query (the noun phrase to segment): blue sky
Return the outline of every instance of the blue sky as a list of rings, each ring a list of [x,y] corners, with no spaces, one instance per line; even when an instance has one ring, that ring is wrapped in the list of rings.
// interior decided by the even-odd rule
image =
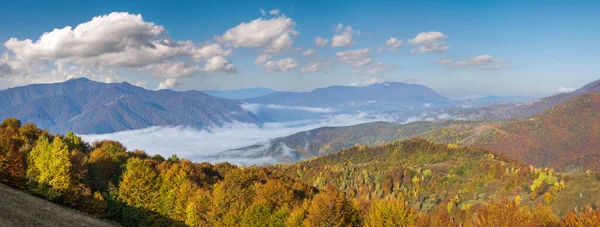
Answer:
[[[424,84],[452,98],[462,98],[489,95],[503,95],[542,96],[577,88],[600,77],[600,46],[600,1],[545,1],[274,1],[60,1],[52,3],[45,1],[0,2],[0,40],[2,44],[15,37],[14,45],[3,45],[0,49],[4,60],[0,59],[0,88],[40,82],[53,82],[76,76],[86,76],[96,80],[126,81],[154,89],[162,82],[164,87],[178,90],[197,89],[233,89],[251,87],[266,87],[278,90],[304,91],[331,85],[365,85],[373,82],[394,81]],[[23,41],[30,38],[34,44],[44,33],[69,26],[73,27],[112,12],[127,12],[133,15],[141,14],[143,21],[165,28],[160,35],[145,37],[143,41],[154,41],[166,38],[181,42],[190,40],[197,49],[217,43],[224,52],[219,55],[204,56],[190,60],[190,53],[164,56],[134,65],[108,62],[111,58],[93,58],[76,50],[48,52],[47,46],[38,45],[24,46]],[[237,33],[224,40],[225,33],[260,18],[264,22],[283,18],[291,21],[287,33],[275,34],[271,37],[291,36],[289,45],[275,47],[275,40],[248,42],[247,32]],[[351,25],[352,43],[333,47],[333,36],[343,33]],[[418,34],[435,31],[438,39],[420,42],[417,38]],[[211,69],[204,65],[215,56],[228,62]],[[418,53],[418,48],[430,45],[448,49]],[[88,48],[113,48],[109,46],[97,46],[102,40],[85,41]],[[402,41],[401,47],[391,47],[385,42],[392,37]],[[326,47],[317,47],[314,40],[318,36],[329,40]],[[257,56],[267,53],[271,58],[261,63],[255,63]],[[319,63],[316,72],[306,72],[311,63]],[[304,57],[301,53],[309,49],[317,50],[314,55]],[[368,49],[368,53],[350,55],[352,51]],[[19,72],[19,64],[35,65]],[[123,36],[121,41],[140,37],[132,32],[131,37]],[[278,14],[268,14],[272,9],[278,9]],[[351,60],[345,61],[339,56],[349,56]],[[61,43],[69,47],[74,45],[66,41]],[[266,26],[257,30],[264,29],[267,34],[270,27]],[[335,31],[339,24],[343,24],[341,30]],[[107,50],[99,54],[113,53]]]

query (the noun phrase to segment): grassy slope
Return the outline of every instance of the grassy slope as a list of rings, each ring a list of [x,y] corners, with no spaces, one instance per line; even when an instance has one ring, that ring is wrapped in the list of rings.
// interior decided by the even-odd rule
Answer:
[[[61,206],[40,198],[35,197],[19,190],[17,190],[0,183],[0,226],[114,226],[116,225],[105,221],[97,219],[85,214],[65,208]]]

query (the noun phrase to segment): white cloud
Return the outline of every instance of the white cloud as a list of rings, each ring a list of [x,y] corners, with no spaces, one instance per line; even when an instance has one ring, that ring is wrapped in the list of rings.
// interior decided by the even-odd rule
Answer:
[[[486,69],[503,69],[504,67],[504,65],[500,64],[496,64],[492,65],[484,65],[479,68]]]
[[[272,58],[272,55],[270,54],[264,53],[260,55],[255,59],[254,63],[257,64],[261,64],[268,60]]]
[[[452,64],[453,62],[452,60],[446,59],[441,59],[437,61],[435,61],[439,64]]]
[[[481,67],[490,65],[487,65],[496,62],[496,60],[489,55],[485,54],[484,55],[480,55],[471,59],[465,61],[461,61],[453,63],[450,67],[455,68],[466,67],[481,66]]]
[[[267,61],[264,66],[267,70],[267,72],[284,72],[297,67],[298,66],[298,62],[297,62],[291,58],[286,58],[276,61]]]
[[[367,48],[363,48],[365,49],[350,50],[342,52],[337,52],[336,55],[339,61],[356,67],[370,64],[372,61],[372,59],[368,57],[369,53],[369,49]]]
[[[374,84],[382,83],[386,81],[386,80],[380,77],[372,77],[360,82],[356,82],[349,85],[351,86],[355,86],[359,87],[368,86]]]
[[[332,46],[334,47],[349,46],[354,44],[353,38],[353,34],[360,34],[360,31],[353,30],[351,26],[346,26],[348,27],[343,28],[343,24],[338,24],[337,29],[336,27],[336,32],[343,31],[340,33],[335,35],[332,39]]]
[[[267,108],[273,109],[284,110],[296,110],[308,112],[317,113],[330,113],[338,111],[332,108],[321,108],[317,107],[297,106],[286,106],[270,104],[266,106],[268,107]]]
[[[264,16],[266,15],[266,11],[264,9],[260,9],[260,11],[263,17]]]
[[[109,53],[120,53],[133,48],[153,47],[151,39],[166,33],[166,29],[153,23],[144,21],[141,15],[134,15],[126,13],[110,13],[112,14],[95,17],[90,21],[80,24],[74,28],[68,26],[61,29],[54,29],[53,31],[45,33],[35,42],[29,39],[21,41],[15,38],[9,39],[5,44],[8,50],[25,59],[42,59],[49,60],[71,58],[75,57],[80,58],[84,58],[93,57]]]
[[[429,52],[442,52],[451,47],[444,42],[447,37],[446,35],[440,32],[432,31],[424,32],[420,33],[414,38],[408,41],[409,44],[416,45],[421,45],[420,47],[415,49],[411,50],[411,53],[415,53],[420,52],[420,53]]]
[[[566,93],[575,91],[576,89],[568,87],[560,86],[554,86],[550,87],[550,89],[552,92]]]
[[[316,50],[312,49],[309,49],[301,53],[303,56],[310,56],[315,54]]]
[[[182,77],[189,76],[202,70],[197,66],[193,66],[181,61],[173,62],[168,61],[166,62],[149,65],[139,70],[146,70],[151,71],[153,76],[158,77],[171,78],[178,77]]]
[[[266,155],[257,157],[253,154],[231,152],[221,153],[224,151],[267,142],[272,139],[293,134],[299,132],[327,126],[344,126],[376,121],[390,121],[386,116],[370,116],[362,113],[357,115],[335,115],[325,119],[278,123],[266,123],[261,126],[236,122],[221,127],[204,130],[198,130],[180,126],[162,127],[156,126],[144,129],[118,132],[114,133],[97,135],[81,135],[84,140],[91,142],[101,140],[110,139],[119,141],[129,148],[145,150],[150,155],[159,154],[166,157],[176,154],[180,157],[199,162],[207,161],[214,163],[227,161],[236,164],[269,164],[278,162],[275,158]]]
[[[218,44],[210,44],[203,46],[197,46],[191,41],[177,41],[169,39],[167,31],[164,27],[144,20],[140,14],[136,15],[123,12],[117,12],[95,17],[90,21],[82,23],[74,27],[67,26],[63,28],[44,33],[35,41],[29,39],[21,40],[13,37],[4,43],[7,51],[3,56],[11,61],[0,63],[2,70],[6,72],[10,69],[11,76],[34,78],[42,82],[55,82],[53,77],[41,78],[48,75],[48,71],[57,70],[53,67],[56,63],[84,68],[88,73],[80,75],[89,78],[97,77],[106,71],[118,68],[128,68],[140,71],[148,70],[153,75],[163,76],[166,71],[174,74],[171,76],[184,76],[191,75],[201,67],[197,63],[206,62],[215,57],[223,58],[231,54],[231,50],[225,50]],[[230,71],[232,66],[223,68],[223,70]]]
[[[180,83],[176,81],[178,80],[175,78],[169,78],[159,84],[157,90],[166,89],[172,89],[177,87],[181,84]]]
[[[374,74],[378,74],[387,71],[389,68],[389,66],[383,63],[378,63],[372,66],[372,67],[368,69],[367,73],[372,75]]]
[[[386,45],[393,48],[398,48],[402,46],[403,45],[403,41],[401,40],[396,39],[395,37],[393,37],[389,38],[386,42]]]
[[[294,30],[295,24],[292,20],[283,15],[277,17],[269,19],[259,18],[249,22],[244,22],[233,28],[227,30],[218,40],[229,44],[235,47],[251,47],[260,48],[267,53],[276,53],[291,48],[294,42],[295,37],[300,33]]]
[[[270,13],[268,14],[273,15],[279,15],[279,9],[274,9],[268,12]]]
[[[330,40],[325,39],[321,37],[317,37],[315,40],[315,43],[317,47],[325,47],[329,41]]]
[[[322,60],[316,60],[316,61],[309,62],[307,66],[301,68],[300,71],[301,72],[305,73],[320,72],[325,71],[327,66],[329,65],[329,62]]]
[[[237,69],[225,58],[221,56],[215,56],[209,59],[208,59],[203,70],[209,72],[213,72],[220,71],[233,73],[237,71]]]

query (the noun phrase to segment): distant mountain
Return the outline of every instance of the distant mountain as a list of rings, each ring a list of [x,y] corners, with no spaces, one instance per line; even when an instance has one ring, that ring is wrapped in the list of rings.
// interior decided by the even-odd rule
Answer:
[[[518,96],[508,96],[506,97],[502,96],[498,96],[490,95],[492,96],[488,96],[476,99],[473,99],[473,101],[485,102],[500,103],[510,103],[527,102],[532,101],[537,99],[537,98]]]
[[[426,103],[435,104],[447,103],[450,100],[431,89],[422,85],[409,84],[394,82],[388,82],[390,83],[376,84],[364,87],[344,86],[334,86],[316,89],[310,92],[302,92],[298,93],[292,92],[276,92],[257,98],[244,100],[249,103],[272,104],[278,105],[293,106],[325,107],[340,108],[344,108],[364,105],[381,109],[386,109],[393,110],[413,105],[421,105]]]
[[[376,84],[365,87],[341,86],[334,86],[316,89],[309,92],[276,92],[256,98],[242,100],[248,104],[259,105],[260,109],[256,112],[262,119],[266,119],[271,121],[292,120],[296,120],[304,118],[315,117],[337,113],[375,112],[380,113],[394,111],[394,112],[413,113],[426,109],[449,105],[453,102],[430,88],[420,85],[391,82],[388,83]],[[305,112],[300,115],[297,112]]]
[[[581,88],[569,93],[563,93],[556,95],[548,97],[543,98],[538,100],[527,103],[519,104],[508,106],[503,106],[494,108],[490,108],[490,117],[501,118],[519,118],[531,116],[542,112],[553,107],[564,103],[573,98],[587,93],[592,92],[600,93],[600,80],[597,80],[586,85]]]
[[[562,170],[583,170],[588,169],[600,170],[600,121],[600,93],[590,92],[571,99],[540,114],[499,127],[496,132],[480,138],[473,144],[508,156],[521,162],[538,166],[546,166]]]
[[[38,84],[0,90],[0,119],[15,117],[24,122],[34,122],[40,127],[63,133],[69,130],[82,134],[96,134],[143,128],[152,126],[175,125],[182,125],[198,128],[223,125],[225,123],[235,121],[254,123],[260,123],[259,119],[253,114],[240,107],[239,102],[218,98],[196,91],[190,91],[178,92],[170,90],[151,91],[126,83],[102,83],[80,78],[59,83],[49,84]]]
[[[221,98],[230,99],[247,99],[254,98],[262,96],[276,92],[277,91],[267,88],[246,88],[248,89],[226,90],[201,90],[201,92],[217,97]]]

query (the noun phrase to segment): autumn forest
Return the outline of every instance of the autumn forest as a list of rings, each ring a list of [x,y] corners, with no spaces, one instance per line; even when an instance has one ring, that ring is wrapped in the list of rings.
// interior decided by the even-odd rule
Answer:
[[[146,226],[150,225],[191,226],[589,226],[599,224],[600,210],[594,209],[593,201],[571,201],[567,209],[562,204],[570,187],[578,187],[579,178],[595,181],[595,185],[600,185],[600,175],[588,172],[584,174],[563,174],[547,168],[542,169],[521,164],[506,157],[480,149],[459,146],[455,144],[443,145],[417,139],[399,141],[379,146],[357,146],[326,156],[288,165],[240,167],[226,163],[196,163],[174,156],[166,158],[159,155],[151,156],[140,150],[129,151],[117,141],[100,141],[89,144],[72,133],[65,135],[53,135],[31,123],[22,125],[17,119],[5,119],[0,126],[0,178],[3,183],[64,206],[127,226]]]

